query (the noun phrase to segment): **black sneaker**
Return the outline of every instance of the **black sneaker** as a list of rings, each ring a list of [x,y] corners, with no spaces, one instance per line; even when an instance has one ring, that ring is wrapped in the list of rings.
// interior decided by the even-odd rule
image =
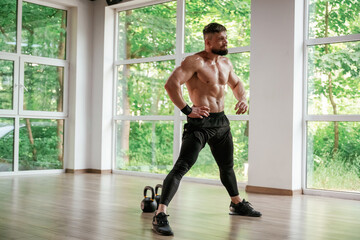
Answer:
[[[153,223],[152,221],[153,226],[153,230],[158,234],[167,236],[171,236],[174,235],[167,219],[167,217],[170,215],[166,215],[166,214],[162,212],[153,217]]]
[[[259,212],[254,210],[249,202],[244,199],[243,200],[243,201],[237,204],[234,204],[232,201],[230,204],[230,208],[229,206],[230,211],[229,215],[240,215],[244,216],[259,217],[263,215]]]

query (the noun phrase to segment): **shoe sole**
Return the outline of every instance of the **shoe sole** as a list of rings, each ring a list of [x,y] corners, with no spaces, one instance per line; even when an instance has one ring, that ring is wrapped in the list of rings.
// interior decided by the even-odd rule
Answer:
[[[260,217],[263,215],[258,215],[254,216],[250,215],[241,214],[234,212],[229,212],[229,215],[237,215],[241,216],[256,217]]]
[[[164,236],[174,236],[174,234],[172,233],[165,233],[159,232],[153,227],[152,229],[156,234]]]

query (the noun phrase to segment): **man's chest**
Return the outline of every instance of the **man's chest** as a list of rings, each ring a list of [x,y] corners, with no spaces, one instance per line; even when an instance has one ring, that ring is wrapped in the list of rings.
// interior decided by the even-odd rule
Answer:
[[[221,64],[210,64],[205,67],[201,69],[196,73],[198,78],[202,83],[212,85],[224,85],[227,83],[229,75],[229,68]]]

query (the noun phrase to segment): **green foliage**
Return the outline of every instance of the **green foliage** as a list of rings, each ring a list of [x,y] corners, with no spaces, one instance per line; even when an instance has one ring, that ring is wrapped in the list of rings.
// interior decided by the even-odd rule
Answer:
[[[21,44],[21,53],[27,55],[32,55],[53,58],[65,59],[66,33],[66,23],[67,11],[50,7],[47,7],[23,1],[22,4],[22,12],[21,41],[16,39],[17,33],[17,0],[2,0],[0,4],[0,51],[11,52],[16,52],[16,45]],[[63,121],[49,120],[29,120],[35,122],[34,125],[26,126],[25,122],[20,123],[19,136],[19,170],[37,169],[62,168],[62,164],[63,132],[56,130],[63,127]],[[23,109],[26,110],[59,112],[63,110],[63,90],[64,68],[60,67],[24,62],[24,72],[19,74],[24,76],[24,88],[19,87],[14,90],[24,89],[24,95]],[[14,78],[14,61],[0,60],[0,109],[18,110],[13,108],[13,84],[19,80]],[[14,145],[14,132],[10,131],[0,139],[0,159],[10,165],[13,163]],[[5,119],[0,119],[1,123]]]
[[[338,190],[354,189],[353,183],[360,180],[360,122],[339,122],[339,148],[335,153],[333,149],[334,139],[334,134],[333,123],[329,122],[308,122],[307,161],[307,166],[309,178],[308,181],[311,186],[321,186],[321,182],[332,182],[332,188],[336,187],[336,183],[341,177],[348,178],[352,176],[352,180],[347,183],[346,188],[342,189],[340,183],[337,187]],[[328,185],[324,185],[320,188],[326,187]],[[329,173],[328,177],[325,173]],[[339,183],[344,181],[342,179]],[[357,188],[358,192],[360,188]]]
[[[119,72],[118,95],[118,112],[124,112],[127,107],[126,105],[129,104],[129,112],[126,114],[133,115],[174,115],[174,106],[164,88],[164,85],[167,79],[175,67],[174,61],[165,61],[161,62],[153,62],[128,65],[120,67],[121,72]]]
[[[150,57],[164,55],[172,55],[175,53],[176,31],[176,0],[168,3],[153,5],[137,9],[125,11],[119,13],[119,49],[118,54],[120,60],[126,58],[131,59],[145,57]]]
[[[360,164],[359,166],[360,159],[358,155],[356,162],[359,164],[357,165],[350,165],[342,159],[337,157],[336,160],[329,161],[326,155],[321,158],[316,159],[319,162],[318,165],[314,171],[308,171],[307,184],[307,188],[321,189],[343,191],[353,191],[360,192],[360,180],[359,172]]]
[[[30,55],[65,59],[65,55],[60,53],[59,50],[66,40],[66,11],[54,8],[39,5],[31,3],[23,2],[22,17],[22,53]]]
[[[129,170],[153,172],[158,173],[166,173],[172,168],[173,144],[173,124],[171,123],[160,121],[151,121],[147,122],[139,121],[132,121],[130,124],[129,149],[129,151],[124,153],[129,159],[129,164],[120,164],[120,168]],[[117,156],[121,158],[123,156]]]
[[[12,61],[0,60],[0,109],[12,109],[13,105],[13,85],[14,81],[13,76],[14,68],[14,64]]]
[[[19,131],[19,170],[26,170],[49,169],[62,169],[62,163],[58,159],[58,155],[64,153],[59,153],[58,144],[60,140],[57,134],[57,126],[55,121],[42,120],[31,124],[31,129],[34,140],[34,145],[31,144],[29,137],[29,132],[25,125],[25,121],[21,121],[21,127]],[[36,154],[34,157],[34,148],[36,150]]]
[[[360,114],[360,42],[340,43],[310,46],[308,49],[308,114]],[[360,149],[359,134],[360,130],[359,123],[343,122],[338,123],[328,122],[310,122],[308,126],[307,159],[308,181],[308,187],[338,190],[360,190],[359,182],[360,174]],[[319,38],[340,36],[360,33],[360,5],[358,0],[310,0],[309,5],[309,38]]]
[[[359,114],[359,108],[355,107],[360,104],[359,99],[360,93],[360,42],[354,42],[352,43],[345,43],[318,45],[309,48],[309,62],[308,66],[309,70],[309,114]],[[310,38],[316,38],[354,34],[360,33],[360,5],[358,0],[311,0],[309,3],[309,34]]]
[[[29,137],[29,133],[25,121],[21,121],[19,132],[19,170],[51,169],[62,169],[62,163],[58,159],[59,154],[64,154],[58,150],[58,144],[60,140],[57,134],[57,124],[52,120],[36,120],[38,121],[31,124],[31,131],[34,141],[34,145],[31,144]],[[14,131],[12,130],[2,137],[0,139],[0,165],[5,164],[12,165],[13,161],[13,155]],[[34,148],[36,150],[36,154],[34,157]],[[8,124],[7,126],[12,126]]]
[[[309,0],[309,38],[316,38],[345,35],[354,34],[360,33],[360,5],[358,0]]]
[[[185,52],[196,52],[204,49],[203,35],[202,32],[204,26],[212,22],[217,22],[224,25],[227,29],[228,40],[229,42],[228,47],[237,47],[250,45],[250,16],[251,12],[250,7],[250,0],[238,0],[234,1],[228,0],[198,0],[196,1],[186,1],[185,37]]]
[[[327,114],[333,114],[333,108],[329,99],[330,89],[331,89],[334,100],[336,102],[338,113],[343,114],[360,114],[360,109],[357,107],[360,103],[360,42],[353,43],[343,43],[327,45],[320,45],[314,46],[309,48],[309,85],[308,89],[309,99],[309,113],[314,114],[319,114],[324,112]],[[329,79],[331,82],[331,88],[329,86]]]
[[[16,50],[16,33],[17,13],[16,9],[17,1],[13,0],[1,0],[0,5],[0,51],[11,52],[15,52]]]
[[[142,8],[119,12],[119,59],[129,58],[130,59],[163,55],[170,55],[175,53],[176,25],[176,1]],[[118,114],[122,114],[135,116],[140,115],[174,115],[174,106],[164,89],[165,82],[175,67],[174,61],[153,62],[120,66],[118,87],[117,110]],[[229,47],[235,47],[249,45],[250,33],[250,1],[214,1],[205,0],[201,1],[186,1],[185,47],[187,52],[203,50],[202,28],[209,23],[216,21],[224,24],[228,30]],[[165,173],[172,167],[173,129],[173,124],[159,124],[154,121],[144,123],[140,121],[130,122],[129,145],[128,149],[117,150],[118,167],[124,169]],[[214,178],[218,178],[217,167],[210,151],[207,146],[200,154],[199,159],[193,169],[189,172],[189,176],[198,176]],[[243,169],[243,164],[247,159],[247,139],[242,139],[247,125],[233,123],[233,132],[235,132],[235,164],[237,168]],[[245,83],[247,90],[249,85],[249,66],[250,56],[247,52],[240,54],[231,54],[230,56],[237,73]],[[227,107],[226,112],[233,114],[236,101],[230,89],[226,99]],[[127,133],[121,126],[118,130],[118,142],[126,141],[122,136]],[[184,88],[184,97],[189,103],[187,89]],[[242,172],[237,175],[242,176]]]
[[[64,68],[60,67],[45,65],[26,63],[25,66],[24,82],[26,88],[24,92],[24,110],[47,111],[58,111],[59,103],[62,107],[61,97],[63,93],[62,84],[62,79],[59,79],[59,73],[63,74]]]
[[[229,54],[228,57],[231,61],[234,68],[234,70],[236,74],[240,79],[243,82],[245,89],[247,93],[247,99],[249,99],[250,91],[249,87],[250,83],[250,53],[244,52],[246,53],[243,53]],[[236,112],[235,111],[234,109],[236,104],[238,102],[229,86],[226,86],[227,92],[225,98],[225,108],[224,110],[226,114],[232,115]]]

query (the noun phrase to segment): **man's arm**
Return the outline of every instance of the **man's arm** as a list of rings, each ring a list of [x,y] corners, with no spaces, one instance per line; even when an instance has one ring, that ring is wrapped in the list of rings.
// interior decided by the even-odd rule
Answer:
[[[191,78],[202,65],[202,62],[198,56],[188,56],[182,63],[178,68],[176,68],[167,81],[165,85],[165,88],[169,96],[172,101],[179,109],[183,109],[187,104],[183,98],[181,90],[181,85],[191,79]],[[205,106],[199,107],[192,107],[191,113],[187,116],[194,118],[202,118],[209,115],[209,108]]]
[[[232,65],[230,61],[229,62],[231,68],[229,76],[228,84],[231,88],[235,97],[238,101],[238,102],[235,107],[236,113],[237,114],[244,114],[247,110],[248,108],[246,98],[246,92],[243,84],[235,73]]]

